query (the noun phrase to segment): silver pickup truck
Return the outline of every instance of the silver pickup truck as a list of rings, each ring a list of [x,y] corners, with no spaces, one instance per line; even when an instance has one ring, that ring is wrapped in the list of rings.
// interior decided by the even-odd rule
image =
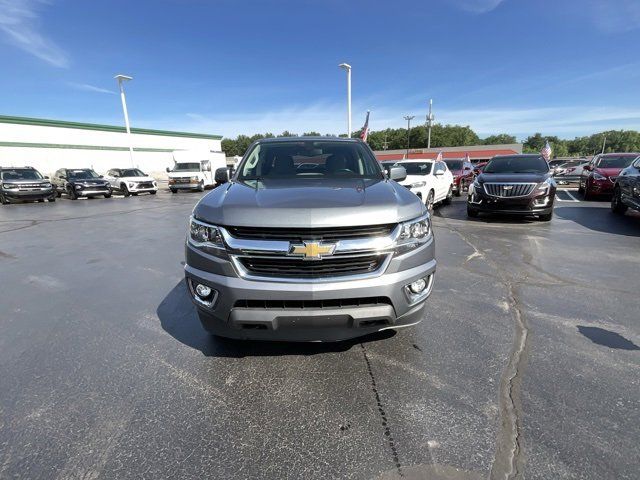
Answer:
[[[259,140],[250,147],[230,179],[227,169],[216,170],[216,182],[222,184],[200,200],[193,210],[186,242],[186,281],[203,326],[213,334],[231,338],[298,341],[338,341],[382,330],[410,326],[423,320],[426,301],[432,290],[436,265],[431,219],[424,203],[406,188],[395,182],[407,176],[402,167],[394,167],[386,175],[369,147],[359,140],[322,137],[292,137]]]

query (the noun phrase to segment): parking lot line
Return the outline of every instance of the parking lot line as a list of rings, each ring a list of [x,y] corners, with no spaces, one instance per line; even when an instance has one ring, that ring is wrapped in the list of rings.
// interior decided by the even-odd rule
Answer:
[[[580,200],[571,194],[569,190],[563,189],[558,189],[556,195],[556,199],[561,202],[569,202],[578,203],[581,201]],[[561,193],[562,193],[566,194],[567,198],[562,198]]]

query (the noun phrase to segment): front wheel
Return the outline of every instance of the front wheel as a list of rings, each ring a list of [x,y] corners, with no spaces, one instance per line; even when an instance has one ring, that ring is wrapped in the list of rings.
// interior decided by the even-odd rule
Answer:
[[[204,181],[200,181],[199,185],[197,190],[199,191],[197,192],[204,192],[205,188],[204,185]]]
[[[170,189],[170,190],[172,194],[176,194],[177,192],[177,190],[175,189]]]
[[[51,196],[48,200],[48,202],[54,202],[56,201],[56,197],[54,195],[52,198]]]
[[[151,195],[156,195],[157,191],[153,190],[155,191],[151,191],[149,192],[150,194]]]
[[[126,184],[122,184],[121,189],[124,196],[125,197],[129,197],[130,195],[130,193]]]
[[[553,212],[550,213],[542,215],[539,216],[539,220],[545,222],[550,222],[553,216]]]
[[[0,194],[0,204],[5,205],[9,204],[9,202],[3,194]]]
[[[75,190],[72,186],[70,186],[67,191],[68,195],[71,200],[77,200],[78,198],[78,196]]]
[[[434,192],[432,189],[429,193],[425,202],[425,204],[427,207],[429,213],[433,213],[434,203]]]
[[[467,208],[467,216],[473,218],[477,218],[479,214],[478,210],[473,208],[468,205]]]
[[[620,188],[616,188],[612,197],[611,202],[611,211],[617,214],[624,215],[628,208],[628,206],[622,203],[621,196],[621,192]]]
[[[452,201],[453,195],[453,188],[451,185],[448,192],[443,202],[443,204],[448,205],[450,205]]]
[[[104,194],[104,198],[107,199],[112,197],[112,194],[110,193],[106,194]]]

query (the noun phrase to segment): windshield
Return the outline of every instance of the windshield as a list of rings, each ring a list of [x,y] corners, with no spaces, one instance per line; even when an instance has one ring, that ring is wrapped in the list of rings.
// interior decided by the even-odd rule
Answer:
[[[463,162],[459,160],[446,160],[445,162],[450,170],[462,170],[463,166]]]
[[[625,168],[629,166],[636,157],[631,155],[619,156],[609,156],[601,157],[598,161],[596,165],[599,168]]]
[[[407,175],[428,175],[431,171],[433,163],[431,162],[401,162],[400,165],[404,167],[406,171]]]
[[[238,180],[252,180],[268,178],[287,178],[291,179],[320,178],[384,178],[378,162],[366,147],[360,143],[325,140],[299,140],[301,141],[269,142],[256,144],[240,167]]]
[[[37,171],[32,169],[12,169],[10,170],[4,170],[0,173],[2,180],[37,180],[43,178],[41,174]]]
[[[137,169],[126,169],[121,171],[121,176],[124,177],[141,177],[146,176],[141,170]]]
[[[175,172],[181,172],[200,171],[200,163],[198,162],[190,162],[186,163],[176,163],[173,170]]]
[[[549,166],[544,158],[531,156],[510,156],[506,157],[495,157],[484,167],[483,172],[486,173],[547,173],[549,170]]]
[[[92,170],[87,169],[85,170],[68,170],[67,173],[69,179],[84,179],[99,178],[99,176],[96,172]]]

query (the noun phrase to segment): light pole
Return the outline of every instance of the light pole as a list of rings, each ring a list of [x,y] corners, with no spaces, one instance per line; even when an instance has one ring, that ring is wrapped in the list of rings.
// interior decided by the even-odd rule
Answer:
[[[134,166],[133,151],[129,120],[124,89],[123,82],[132,80],[133,78],[130,76],[119,74],[114,77],[118,82],[124,116],[127,135],[129,146],[130,159],[132,168]]]
[[[408,121],[407,122],[407,149],[406,156],[407,160],[409,158],[410,140],[410,124],[411,120],[415,118],[415,116],[404,116],[403,118]]]
[[[347,127],[348,125],[347,137],[350,138],[352,130],[351,109],[351,71],[352,67],[347,63],[343,63],[338,66],[344,69],[347,71]]]
[[[427,148],[429,149],[430,148],[431,136],[431,131],[434,119],[434,116],[432,112],[432,99],[430,99],[429,102],[429,112],[427,116],[426,121],[428,129],[428,143]]]

